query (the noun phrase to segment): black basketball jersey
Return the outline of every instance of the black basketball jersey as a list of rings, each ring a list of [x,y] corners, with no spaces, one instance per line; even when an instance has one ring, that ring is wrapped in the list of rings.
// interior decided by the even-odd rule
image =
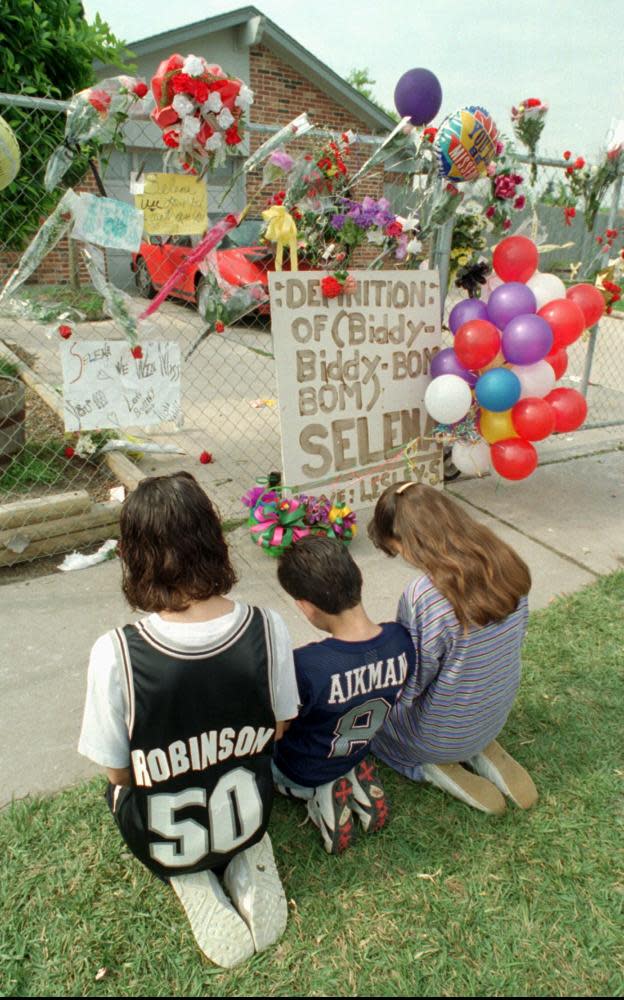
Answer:
[[[163,638],[150,627],[149,618],[116,631],[126,682],[131,763],[131,787],[118,794],[113,811],[124,839],[135,856],[158,875],[166,877],[222,866],[235,854],[260,840],[267,828],[272,801],[271,761],[275,732],[275,719],[272,703],[272,645],[269,618],[261,609],[244,606],[244,614],[226,634],[204,649],[188,651]]]

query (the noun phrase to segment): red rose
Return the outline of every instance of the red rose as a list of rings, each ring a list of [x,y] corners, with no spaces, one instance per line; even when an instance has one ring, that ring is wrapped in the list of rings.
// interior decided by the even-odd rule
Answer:
[[[567,175],[570,175],[574,173],[574,167],[570,166],[566,168],[566,171],[565,171]]]
[[[237,123],[234,123],[226,130],[225,135],[225,140],[226,144],[231,146],[239,143],[242,141],[242,137],[239,135]]]
[[[141,346],[137,345],[131,349],[132,356],[136,359],[143,359],[143,352]]]
[[[436,137],[438,129],[434,127],[429,127],[424,129],[423,134],[423,138],[432,143],[433,143]]]
[[[192,94],[194,89],[194,80],[187,74],[180,72],[173,76],[170,81],[170,85],[174,93],[178,94],[183,93]]]
[[[577,169],[582,169],[585,165],[585,161],[582,157],[578,157],[575,161],[574,164],[574,168]]]
[[[133,89],[133,93],[138,97],[141,98],[145,97],[148,92],[148,88],[145,82],[139,81]]]
[[[89,102],[98,113],[105,115],[107,112],[111,102],[111,95],[102,89],[95,88],[90,90],[88,98]]]
[[[607,238],[612,240],[616,238],[618,235],[618,230],[616,229],[608,229],[607,228],[606,233]]]
[[[511,227],[511,220],[509,219],[505,219],[502,226],[503,230],[509,230]]]
[[[73,458],[75,454],[75,449],[71,446],[69,445],[64,448],[64,456],[68,459],[69,459]]]
[[[567,161],[568,160],[571,158],[571,151],[567,150],[563,152],[563,159]]]
[[[335,297],[343,293],[343,284],[332,275],[327,275],[321,281],[321,287],[324,297],[329,298]]]
[[[530,98],[525,101],[525,106],[529,108],[538,107],[541,105],[541,100]]]
[[[458,188],[452,183],[448,182],[445,186],[444,190],[451,195],[456,197],[460,193]]]
[[[166,145],[171,148],[179,148],[179,133],[174,130],[170,130],[163,133],[163,140]]]
[[[215,331],[218,333],[223,333],[225,329],[225,326],[223,322],[219,320],[220,321],[216,321],[215,326]]]
[[[601,244],[603,243],[603,239],[601,236],[597,236],[596,238],[596,242],[597,244]]]
[[[485,214],[488,219],[492,219],[494,217],[495,213],[496,210],[494,205],[491,205],[486,209]]]
[[[515,199],[514,204],[514,208],[517,210],[521,210],[525,207],[526,199],[524,195],[520,195]]]
[[[402,234],[403,230],[401,224],[395,220],[387,225],[385,229],[385,234],[390,237],[397,237]]]
[[[69,339],[72,335],[72,328],[67,325],[59,325],[59,332],[60,336],[64,339]]]
[[[199,457],[200,464],[210,464],[214,461],[213,456],[209,451],[203,450]]]

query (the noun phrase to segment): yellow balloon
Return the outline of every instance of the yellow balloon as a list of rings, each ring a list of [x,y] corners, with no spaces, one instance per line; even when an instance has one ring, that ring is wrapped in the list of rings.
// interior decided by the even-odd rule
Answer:
[[[511,410],[501,412],[489,411],[482,408],[480,418],[480,432],[483,438],[490,444],[509,438],[514,438],[519,436],[514,427],[511,418]]]
[[[479,370],[481,374],[482,374],[495,368],[502,367],[506,367],[506,360],[502,352],[500,350],[493,361]]]
[[[0,191],[8,186],[14,179],[17,175],[20,165],[20,150],[15,135],[10,126],[4,118],[0,117]]]

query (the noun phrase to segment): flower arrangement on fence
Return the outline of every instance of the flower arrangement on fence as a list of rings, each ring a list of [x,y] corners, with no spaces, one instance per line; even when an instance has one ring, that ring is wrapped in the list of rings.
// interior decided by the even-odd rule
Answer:
[[[518,106],[511,109],[511,116],[514,133],[519,140],[527,149],[532,157],[535,157],[537,146],[543,130],[548,109],[548,104],[536,98],[528,98],[521,102]],[[535,183],[537,176],[537,164],[533,162],[530,168],[531,185]]]
[[[311,534],[322,534],[348,545],[357,533],[356,514],[348,505],[337,505],[324,495],[319,497],[303,494],[284,497],[284,487],[274,487],[254,486],[240,499],[249,509],[248,525],[255,543],[271,556],[276,557],[301,538]]]
[[[253,102],[253,92],[242,80],[228,75],[219,65],[207,63],[205,59],[191,54],[184,58],[176,53],[160,64],[150,84],[157,105],[150,116],[161,130],[164,144],[171,150],[177,150],[177,158],[182,166],[201,169],[217,167],[225,162],[226,155],[241,144],[244,135],[242,117]]]
[[[600,164],[589,166],[583,157],[579,156],[572,160],[572,151],[566,150],[563,154],[563,159],[569,163],[564,172],[553,201],[563,208],[566,225],[570,225],[580,203],[583,209],[585,229],[592,233],[600,206],[607,192],[616,179],[620,170],[620,159],[623,150],[619,146],[606,152]]]

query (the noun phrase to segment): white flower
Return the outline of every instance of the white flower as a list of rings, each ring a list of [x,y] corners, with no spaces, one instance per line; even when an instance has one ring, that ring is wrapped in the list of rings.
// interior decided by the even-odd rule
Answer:
[[[406,249],[409,254],[418,254],[422,249],[422,244],[420,240],[415,238],[408,242]]]
[[[239,93],[235,100],[235,105],[240,108],[244,112],[248,111],[254,100],[254,93],[244,82],[241,86]]]
[[[222,133],[215,132],[205,143],[204,148],[208,151],[216,151],[220,149],[224,144],[224,139]]]
[[[201,124],[198,118],[193,116],[186,116],[182,122],[181,138],[183,142],[194,139],[199,131]]]
[[[202,106],[202,112],[205,114],[212,112],[217,113],[222,109],[222,101],[220,93],[217,91],[212,91],[208,99]]]
[[[173,99],[172,106],[177,113],[182,119],[188,115],[193,114],[195,108],[195,104],[190,98],[183,94],[177,94]]]
[[[379,245],[383,244],[386,238],[384,232],[381,230],[367,230],[367,241],[372,244]]]
[[[223,107],[219,114],[217,118],[217,122],[221,129],[228,129],[232,125],[234,121],[234,117],[227,107]]]
[[[75,454],[81,458],[87,458],[95,454],[97,450],[97,445],[90,435],[86,435],[82,434],[79,438],[75,446]]]
[[[396,219],[401,225],[404,233],[418,229],[419,221],[418,216],[414,215],[410,215],[407,217],[402,217],[397,215]]]
[[[182,72],[192,77],[198,77],[202,75],[205,70],[205,65],[204,61],[201,57],[197,57],[193,55],[189,55],[185,61],[182,68]]]

